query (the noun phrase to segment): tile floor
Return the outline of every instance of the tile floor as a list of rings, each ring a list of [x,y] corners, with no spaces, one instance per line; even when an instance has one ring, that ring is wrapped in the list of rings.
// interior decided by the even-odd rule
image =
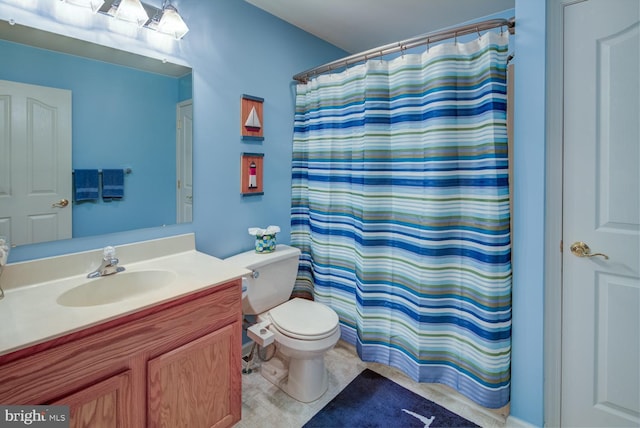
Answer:
[[[335,348],[328,352],[325,359],[329,375],[329,389],[320,399],[310,403],[301,403],[293,399],[262,377],[258,369],[249,374],[243,374],[242,391],[242,420],[233,428],[300,428],[330,401],[364,369],[368,368],[381,374],[410,390],[450,410],[483,427],[491,428],[504,427],[509,413],[509,405],[499,409],[487,409],[480,406],[446,386],[438,384],[416,383],[398,370],[381,364],[362,362],[357,355],[354,347],[340,340]]]

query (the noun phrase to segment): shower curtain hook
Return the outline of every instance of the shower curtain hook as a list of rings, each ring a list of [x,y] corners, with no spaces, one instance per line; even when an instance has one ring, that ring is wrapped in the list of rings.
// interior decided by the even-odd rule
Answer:
[[[454,34],[454,43],[456,46],[458,42],[457,39],[458,33],[457,30]]]
[[[380,61],[380,65],[384,64],[383,63],[382,56],[383,58],[383,51],[381,50],[379,54]]]
[[[479,38],[481,38],[481,34],[479,29],[480,28],[476,27],[476,31],[478,35]]]
[[[427,41],[427,53],[429,52],[430,48],[430,39],[428,36]]]

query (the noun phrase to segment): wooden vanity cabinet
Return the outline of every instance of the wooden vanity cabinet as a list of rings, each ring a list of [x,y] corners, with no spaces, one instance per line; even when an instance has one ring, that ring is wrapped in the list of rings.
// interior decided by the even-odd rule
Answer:
[[[238,279],[230,282],[83,330],[33,347],[0,357],[0,404],[57,404],[70,406],[71,427],[208,427],[228,427],[241,419],[241,287]]]

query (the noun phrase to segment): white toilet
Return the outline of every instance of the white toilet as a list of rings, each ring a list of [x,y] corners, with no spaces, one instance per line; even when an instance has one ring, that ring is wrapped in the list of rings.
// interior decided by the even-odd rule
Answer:
[[[340,337],[339,318],[335,311],[327,306],[313,301],[297,298],[289,300],[297,274],[300,253],[299,249],[279,244],[274,252],[268,253],[245,252],[231,257],[225,260],[253,271],[253,276],[244,281],[242,302],[244,315],[257,315],[261,333],[257,341],[261,342],[263,338],[265,343],[275,340],[276,352],[275,356],[261,365],[261,372],[263,376],[295,399],[302,402],[311,402],[321,397],[327,389],[327,374],[324,362],[324,354],[334,347]]]

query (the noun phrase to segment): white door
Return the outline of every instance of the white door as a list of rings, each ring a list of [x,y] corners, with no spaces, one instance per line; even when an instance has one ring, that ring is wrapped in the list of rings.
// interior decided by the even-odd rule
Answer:
[[[567,427],[613,427],[640,426],[640,172],[640,0],[590,0],[571,4],[564,9],[564,137],[562,351],[562,392],[561,423]],[[591,247],[588,252],[581,242]]]
[[[177,106],[177,207],[177,223],[184,223],[192,221],[193,194],[192,175],[192,152],[193,130],[193,111],[192,100],[180,102]]]
[[[12,245],[16,245],[70,238],[72,234],[71,185],[71,91],[5,81],[0,81],[0,235],[8,236]]]

